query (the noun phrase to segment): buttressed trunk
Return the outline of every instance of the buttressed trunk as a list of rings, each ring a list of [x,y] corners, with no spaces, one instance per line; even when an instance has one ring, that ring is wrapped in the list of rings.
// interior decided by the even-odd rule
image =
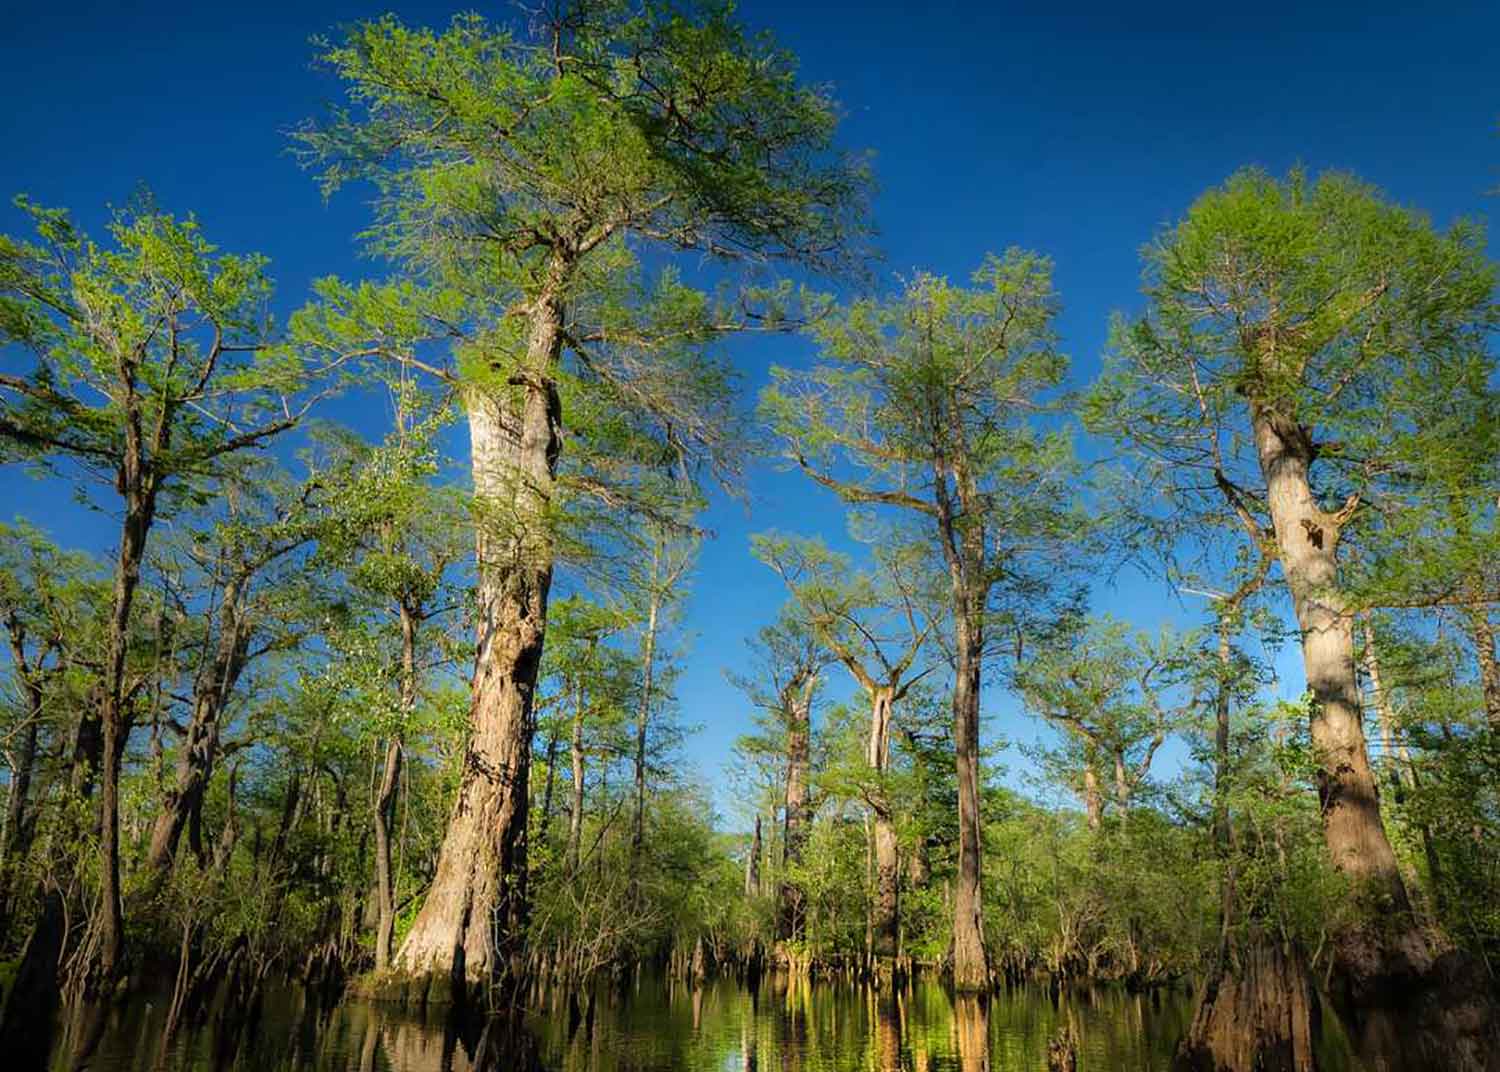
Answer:
[[[889,736],[895,690],[889,686],[881,686],[873,690],[870,732],[867,747],[867,762],[875,781],[869,796],[873,818],[875,881],[871,925],[873,955],[881,961],[896,956],[899,937],[899,870],[898,845],[892,810],[886,795],[883,782],[889,763]]]
[[[428,998],[443,998],[441,979],[450,981],[454,997],[487,981],[512,986],[521,978],[529,910],[527,883],[527,808],[533,708],[554,559],[549,517],[561,437],[560,402],[551,376],[560,352],[563,314],[559,289],[549,289],[529,307],[530,331],[525,368],[511,380],[516,403],[483,386],[470,386],[466,396],[477,512],[476,541],[477,576],[476,659],[471,691],[470,732],[457,800],[440,851],[434,882],[397,958],[397,968],[415,977],[429,976]]]

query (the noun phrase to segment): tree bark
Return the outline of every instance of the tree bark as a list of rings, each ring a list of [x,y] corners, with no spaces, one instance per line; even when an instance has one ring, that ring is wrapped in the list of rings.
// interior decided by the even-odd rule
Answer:
[[[893,813],[883,784],[889,765],[889,740],[891,719],[895,698],[895,688],[887,685],[875,688],[871,697],[871,720],[866,759],[875,783],[868,796],[873,816],[873,831],[875,876],[871,924],[871,953],[885,967],[898,952],[899,930],[899,870],[898,845]]]
[[[783,852],[784,874],[780,890],[779,936],[782,940],[800,941],[805,937],[806,917],[805,895],[800,883],[789,879],[788,872],[802,864],[811,819],[809,801],[810,716],[817,675],[815,669],[799,678],[787,692],[787,770],[785,791]]]
[[[3,838],[0,842],[0,941],[4,940],[13,916],[11,898],[13,874],[29,850],[34,822],[28,807],[39,742],[40,727],[44,708],[44,689],[26,655],[23,636],[19,624],[13,620],[6,622],[10,633],[14,671],[26,700],[26,727],[10,781]]]
[[[220,717],[244,667],[250,634],[242,615],[246,578],[236,575],[226,583],[220,606],[217,641],[213,655],[194,683],[193,712],[177,754],[174,785],[167,793],[153,827],[147,858],[147,869],[159,876],[170,870],[183,831],[191,826],[193,836],[199,831],[197,821],[218,754]],[[206,863],[200,837],[192,836],[192,847],[201,865]]]
[[[652,585],[646,627],[642,643],[642,681],[636,723],[634,766],[635,811],[631,848],[632,872],[632,885],[639,870],[640,857],[644,842],[645,789],[647,731],[653,699],[655,650],[662,595],[659,589],[661,544],[659,540],[654,546],[651,579]]]
[[[1362,699],[1356,672],[1352,614],[1340,590],[1336,554],[1341,519],[1319,508],[1308,481],[1313,449],[1304,431],[1288,418],[1257,404],[1253,421],[1256,448],[1266,487],[1282,568],[1287,580],[1301,634],[1306,680],[1313,697],[1311,732],[1318,765],[1319,794],[1326,846],[1334,866],[1398,913],[1409,912],[1409,903],[1394,855],[1382,825],[1377,787],[1368,759],[1362,725]]]
[[[562,345],[562,287],[567,267],[554,258],[541,293],[531,304],[526,364],[507,384],[522,401],[508,406],[498,389],[473,384],[467,392],[472,465],[479,519],[476,531],[477,584],[476,660],[471,692],[470,733],[457,800],[440,851],[435,880],[397,958],[397,967],[413,976],[429,976],[428,1000],[444,997],[440,981],[446,976],[451,997],[488,982],[509,989],[521,981],[529,906],[527,883],[527,829],[532,718],[555,555],[550,516],[557,462],[561,446],[561,407],[553,376]]]
[[[1500,661],[1497,661],[1495,633],[1489,615],[1489,607],[1481,604],[1470,608],[1469,615],[1472,635],[1479,667],[1483,701],[1488,726],[1492,732],[1500,733]]]
[[[539,850],[545,850],[549,842],[549,831],[553,810],[556,758],[559,741],[559,735],[555,723],[549,733],[546,754],[547,775],[544,786],[542,812],[537,830],[537,839]]]
[[[1113,756],[1116,803],[1119,810],[1121,824],[1123,825],[1128,815],[1132,793],[1123,754],[1117,753]]]
[[[953,966],[955,988],[961,991],[977,991],[989,987],[989,966],[984,942],[981,887],[982,871],[981,854],[982,838],[979,785],[980,634],[967,605],[957,623],[957,665],[953,699],[955,748],[958,788],[958,820],[959,850],[954,905]]]
[[[100,716],[102,734],[101,839],[101,879],[98,954],[91,983],[102,989],[113,983],[121,970],[124,953],[123,909],[120,884],[119,813],[119,784],[130,727],[130,713],[124,686],[131,614],[148,532],[156,509],[155,479],[144,472],[137,416],[135,421],[127,421],[126,448],[118,484],[125,489],[126,509],[116,563],[107,636],[107,655]]]
[[[1083,775],[1084,797],[1088,829],[1096,834],[1102,826],[1103,800],[1092,758],[1085,759]]]
[[[390,964],[396,912],[396,894],[392,855],[392,833],[403,754],[403,734],[398,730],[388,739],[380,784],[377,791],[373,816],[375,851],[377,921],[375,953],[377,971],[385,970]],[[402,662],[399,709],[403,725],[415,709],[418,686],[416,663],[416,645],[419,616],[416,610],[403,601],[398,607],[402,638]]]
[[[1259,1072],[1314,1072],[1318,1067],[1313,1035],[1318,1014],[1317,1003],[1306,964],[1298,952],[1263,937],[1250,946],[1236,970],[1212,979],[1201,996],[1195,1016],[1173,1059],[1172,1072],[1219,1072],[1223,1070],[1255,1070]]]
[[[1478,966],[1458,950],[1435,951],[1416,919],[1393,851],[1382,824],[1377,786],[1369,763],[1362,724],[1363,707],[1355,660],[1353,612],[1340,588],[1336,554],[1343,516],[1322,511],[1313,496],[1308,474],[1315,450],[1305,430],[1287,415],[1261,402],[1252,404],[1252,427],[1280,558],[1301,633],[1307,685],[1312,695],[1311,734],[1318,765],[1319,796],[1326,846],[1333,865],[1353,882],[1365,918],[1333,937],[1334,1000],[1343,1014],[1358,1053],[1368,1062],[1393,1062],[1390,1067],[1484,1068],[1496,1044],[1495,1013]]]
[[[1373,701],[1381,734],[1382,753],[1391,765],[1392,779],[1396,784],[1410,789],[1412,773],[1410,755],[1397,723],[1395,713],[1383,674],[1372,627],[1367,616],[1363,622],[1364,664],[1369,678]]]
[[[583,684],[581,680],[575,682],[576,702],[571,734],[570,751],[572,777],[569,834],[567,849],[568,873],[570,877],[576,875],[580,865],[582,826],[584,809],[585,775],[585,762],[583,728],[585,709]]]

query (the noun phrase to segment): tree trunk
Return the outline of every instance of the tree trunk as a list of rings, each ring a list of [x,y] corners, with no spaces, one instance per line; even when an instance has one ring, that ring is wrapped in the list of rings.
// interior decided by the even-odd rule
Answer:
[[[549,734],[546,755],[547,772],[543,797],[542,811],[537,829],[538,850],[543,850],[543,858],[549,842],[549,831],[553,810],[556,758],[559,741],[559,735],[555,723]]]
[[[1492,732],[1500,733],[1500,661],[1497,661],[1495,633],[1489,617],[1489,608],[1483,604],[1470,608],[1469,615],[1472,635],[1479,667],[1484,707],[1489,728]]]
[[[1307,967],[1300,954],[1264,937],[1251,946],[1231,973],[1229,966],[1205,987],[1189,1030],[1179,1045],[1172,1067],[1173,1072],[1219,1072],[1223,1070],[1267,1072],[1314,1072],[1318,1067],[1313,1043],[1319,1011]]]
[[[391,833],[394,823],[396,799],[403,753],[400,735],[388,738],[382,776],[375,803],[374,818],[377,919],[375,954],[377,971],[386,969],[390,962],[395,922],[396,896],[392,855]]]
[[[1129,779],[1123,755],[1117,752],[1113,757],[1116,801],[1122,826],[1127,819],[1132,795]]]
[[[1085,759],[1083,775],[1084,797],[1088,829],[1096,834],[1102,826],[1103,800],[1092,758]]]
[[[387,742],[384,764],[373,811],[376,880],[375,887],[377,914],[375,954],[377,972],[386,969],[390,963],[395,922],[396,898],[391,839],[403,754],[403,733],[398,729]],[[416,643],[419,618],[416,610],[403,601],[398,606],[402,638],[402,662],[399,711],[403,725],[415,709],[418,686],[416,663]]]
[[[642,647],[642,683],[637,716],[634,764],[635,812],[631,846],[632,886],[638,874],[640,858],[644,842],[645,787],[647,732],[653,698],[654,674],[654,658],[661,601],[659,583],[661,544],[659,540],[653,547],[652,584],[646,627]]]
[[[1255,439],[1279,551],[1301,633],[1306,680],[1313,697],[1311,732],[1319,768],[1319,794],[1326,845],[1334,866],[1399,915],[1410,910],[1393,851],[1382,826],[1376,783],[1368,759],[1362,725],[1362,699],[1356,672],[1352,614],[1340,590],[1336,556],[1340,519],[1323,511],[1313,498],[1308,473],[1313,451],[1304,431],[1289,419],[1257,405],[1254,415]]]
[[[759,895],[760,889],[760,858],[762,851],[762,840],[761,817],[757,814],[755,820],[754,835],[747,856],[746,864],[745,893],[746,897],[754,897]]]
[[[568,873],[570,877],[577,874],[580,864],[582,827],[584,811],[585,767],[583,725],[585,710],[584,687],[581,679],[575,683],[576,702],[570,746],[571,769],[572,773],[571,802],[567,856]]]
[[[957,880],[954,899],[953,967],[955,988],[961,991],[981,991],[989,986],[989,966],[984,941],[981,889],[982,867],[981,857],[982,841],[979,783],[979,720],[982,635],[977,612],[972,614],[966,601],[956,624],[956,677],[953,698],[955,748],[958,789],[958,823],[959,845]]]
[[[801,865],[810,824],[808,774],[810,751],[810,720],[812,700],[816,683],[816,672],[812,672],[787,693],[790,699],[787,710],[787,769],[785,793],[783,852],[784,871],[780,892],[778,936],[783,940],[801,941],[805,935],[806,915],[805,896],[800,883],[791,879],[789,872]]]
[[[127,445],[118,483],[126,490],[126,505],[112,591],[100,719],[102,732],[101,843],[101,877],[98,954],[89,983],[101,990],[112,984],[121,970],[124,953],[124,934],[119,859],[119,782],[131,723],[124,684],[131,614],[148,532],[154,515],[156,499],[154,490],[142,490],[153,480],[143,472],[138,430],[128,421]]]
[[[440,851],[435,880],[397,958],[397,968],[416,977],[429,976],[428,999],[442,999],[444,978],[452,997],[490,981],[508,989],[521,981],[529,906],[527,884],[527,819],[533,708],[554,560],[550,513],[561,434],[560,402],[552,376],[560,353],[563,317],[561,290],[564,267],[554,262],[546,287],[531,306],[526,367],[511,377],[506,389],[471,385],[467,395],[476,501],[477,637],[470,715],[471,730],[457,799]],[[519,406],[505,403],[519,394],[524,400]]]
[[[241,615],[245,579],[237,577],[226,583],[220,608],[218,641],[208,665],[195,681],[192,715],[177,755],[174,785],[168,792],[154,824],[147,859],[147,869],[159,876],[170,869],[183,831],[192,825],[196,834],[196,817],[200,815],[203,799],[210,783],[219,748],[219,719],[244,667],[250,630],[246,628]],[[201,839],[193,837],[193,849],[199,858],[200,866],[204,863]]]
[[[895,688],[886,685],[875,688],[871,696],[871,721],[866,758],[873,780],[869,798],[873,815],[873,832],[875,877],[871,916],[871,952],[882,969],[887,969],[898,950],[899,930],[899,870],[898,845],[892,810],[885,789],[884,781],[889,764],[889,738],[892,713],[895,700]]]
[[[25,858],[30,845],[34,823],[28,809],[30,789],[35,767],[43,705],[43,691],[32,675],[21,670],[24,665],[24,653],[17,644],[13,649],[13,667],[25,693],[27,708],[25,730],[10,782],[3,839],[0,843],[0,943],[4,940],[13,916],[11,900],[13,873]]]
[[[1412,775],[1410,755],[1397,723],[1395,713],[1383,675],[1372,626],[1367,616],[1363,623],[1364,661],[1371,688],[1372,697],[1381,733],[1382,754],[1390,765],[1391,780],[1399,786],[1410,788]]]
[[[1308,475],[1314,449],[1305,431],[1286,415],[1257,402],[1252,409],[1253,432],[1281,561],[1301,633],[1307,685],[1312,695],[1311,734],[1318,767],[1319,795],[1326,846],[1333,865],[1353,882],[1364,918],[1333,937],[1333,997],[1345,1019],[1358,1053],[1369,1063],[1392,1062],[1391,1067],[1483,1068],[1497,1041],[1494,1010],[1476,964],[1456,950],[1437,955],[1417,921],[1382,821],[1376,782],[1368,760],[1362,724],[1362,697],[1356,670],[1352,612],[1340,590],[1336,554],[1342,517],[1322,511],[1313,497]]]

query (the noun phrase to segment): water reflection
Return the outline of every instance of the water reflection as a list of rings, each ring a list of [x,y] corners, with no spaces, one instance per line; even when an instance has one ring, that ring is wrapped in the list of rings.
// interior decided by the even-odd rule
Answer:
[[[1044,1067],[1047,1042],[1065,1024],[1079,1041],[1079,1069],[1164,1070],[1189,1013],[1186,993],[1147,998],[1114,990],[1053,994],[1042,988],[1013,989],[986,999],[952,996],[934,982],[877,991],[770,976],[752,990],[727,979],[696,986],[639,976],[580,995],[543,987],[531,994],[531,1011],[524,1021],[463,1025],[357,1000],[329,1006],[302,990],[268,988],[257,1003],[252,1020],[233,1023],[208,1011],[186,1019],[170,1036],[164,1034],[168,1001],[141,1001],[86,1019],[61,1022],[50,1069],[90,1068],[105,1072],[203,1072],[298,1069],[332,1072],[691,1072],[704,1069],[744,1072],[1026,1072]]]

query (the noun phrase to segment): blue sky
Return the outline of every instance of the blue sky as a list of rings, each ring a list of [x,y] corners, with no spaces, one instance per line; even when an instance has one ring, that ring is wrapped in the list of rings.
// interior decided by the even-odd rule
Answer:
[[[917,268],[965,278],[985,252],[1019,244],[1051,255],[1065,309],[1060,326],[1079,384],[1096,372],[1109,312],[1137,304],[1138,248],[1201,192],[1241,165],[1350,169],[1442,222],[1495,209],[1486,192],[1500,184],[1500,4],[1389,4],[819,4],[742,0],[741,14],[800,54],[807,79],[831,84],[847,111],[843,143],[873,150],[880,191],[875,206],[886,281]],[[339,88],[309,66],[309,37],[392,7],[352,2],[242,5],[153,3],[51,4],[9,1],[1,38],[0,193],[25,192],[93,227],[144,183],[165,209],[197,213],[209,238],[227,249],[268,254],[284,309],[300,305],[314,276],[377,271],[356,257],[355,233],[369,218],[360,192],[346,192],[327,204],[286,153],[285,130],[336,96]],[[844,527],[837,505],[792,475],[761,469],[751,473],[752,509],[719,502],[706,520],[718,535],[704,550],[683,637],[692,647],[679,691],[685,720],[705,727],[688,745],[690,757],[714,777],[749,715],[722,672],[740,662],[744,639],[773,616],[783,596],[772,574],[747,558],[747,534],[770,527],[838,537]],[[101,550],[112,534],[71,503],[69,490],[0,470],[0,515],[26,514],[67,543]],[[1129,578],[1097,595],[1097,605],[1149,628],[1183,613],[1157,585]],[[759,339],[735,347],[748,391],[759,390],[770,363],[806,360],[805,348],[793,340]],[[996,692],[987,700],[987,727],[1021,739],[1035,731],[1009,698]],[[393,7],[409,23],[441,23],[459,7],[407,2]],[[1284,692],[1301,691],[1296,663],[1284,661]],[[6,230],[20,225],[8,207],[0,215]],[[483,13],[507,18],[515,9],[492,5]]]

